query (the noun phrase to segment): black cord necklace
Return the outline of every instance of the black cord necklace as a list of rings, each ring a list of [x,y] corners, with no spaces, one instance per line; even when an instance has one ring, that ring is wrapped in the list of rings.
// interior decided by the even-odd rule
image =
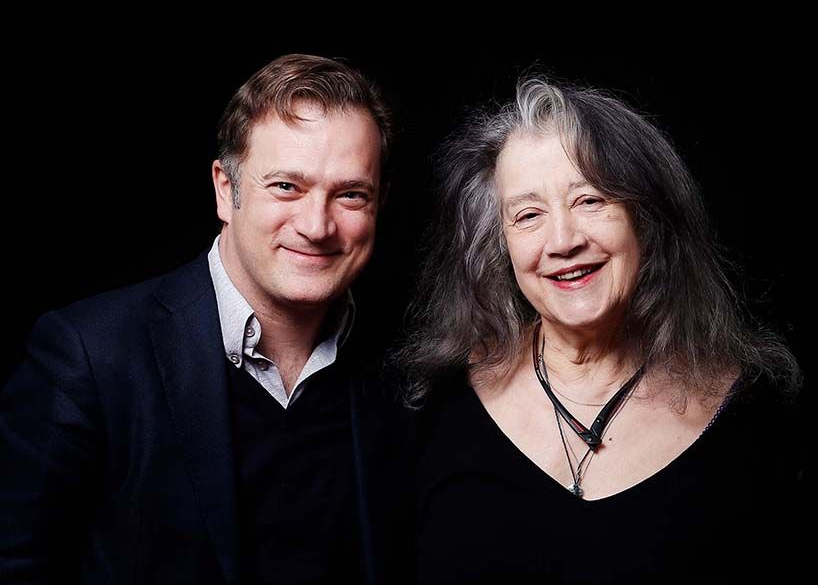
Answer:
[[[571,493],[576,496],[582,498],[584,492],[581,487],[581,483],[584,471],[583,466],[586,461],[590,462],[589,456],[595,451],[590,447],[587,448],[585,453],[582,458],[578,460],[577,466],[575,471],[572,463],[567,444],[561,424],[560,416],[555,409],[555,417],[560,436],[573,481],[572,485],[568,488]]]
[[[543,357],[545,340],[543,338],[541,350],[537,353],[537,343],[541,326],[540,321],[535,328],[532,344],[533,359],[535,372],[542,387],[554,406],[557,423],[565,452],[574,482],[569,490],[580,498],[583,494],[580,484],[582,477],[582,467],[591,452],[595,450],[601,443],[605,429],[625,399],[641,378],[645,369],[645,365],[641,366],[625,384],[606,402],[596,417],[589,430],[569,412],[556,396],[548,380]],[[569,455],[560,420],[560,416],[588,446],[588,450],[579,462],[575,471]]]

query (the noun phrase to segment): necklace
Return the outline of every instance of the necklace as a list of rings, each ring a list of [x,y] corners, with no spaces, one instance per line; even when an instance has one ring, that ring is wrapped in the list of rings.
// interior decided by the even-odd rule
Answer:
[[[547,378],[547,372],[542,355],[545,342],[543,338],[541,350],[538,354],[536,341],[539,335],[540,323],[534,329],[534,340],[532,344],[532,349],[535,372],[546,394],[549,398],[557,412],[580,438],[594,450],[601,442],[601,436],[613,413],[640,379],[646,366],[641,366],[625,384],[610,398],[597,415],[590,429],[587,428],[567,410],[557,398],[553,391]]]
[[[559,414],[555,411],[555,416],[560,435],[561,440],[572,477],[573,483],[567,488],[571,493],[577,497],[582,498],[584,494],[584,490],[580,487],[584,474],[587,470],[596,451],[589,446],[581,459],[578,458],[571,448],[571,452],[578,461],[576,469],[574,469],[567,442],[565,438]],[[613,420],[626,402],[623,402],[611,418]]]
[[[595,451],[589,446],[583,456],[578,462],[576,472],[574,468],[569,453],[567,444],[564,435],[559,414],[555,409],[555,414],[557,425],[559,430],[560,436],[573,481],[572,485],[567,489],[575,496],[582,498],[584,493],[581,487],[582,475],[584,470],[583,467],[586,461],[590,461],[589,455]]]
[[[557,424],[566,456],[574,483],[568,489],[575,495],[582,498],[583,492],[580,486],[582,480],[583,466],[602,441],[602,437],[613,416],[622,405],[625,397],[629,395],[644,373],[645,365],[641,366],[625,384],[605,403],[595,419],[590,429],[587,428],[568,411],[557,398],[548,380],[543,357],[545,341],[543,337],[540,353],[536,352],[541,324],[538,322],[535,328],[532,349],[535,372],[546,394],[551,401],[554,407]],[[569,454],[561,423],[560,416],[588,446],[587,451],[579,461],[575,470]]]
[[[605,405],[605,403],[588,403],[576,401],[562,393],[552,386],[551,388],[556,394],[574,404],[583,406],[600,407]]]

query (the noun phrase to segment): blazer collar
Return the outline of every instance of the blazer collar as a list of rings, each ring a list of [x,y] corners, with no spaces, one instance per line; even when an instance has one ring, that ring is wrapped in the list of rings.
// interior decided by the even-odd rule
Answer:
[[[175,428],[184,452],[186,465],[194,486],[194,496],[198,502],[224,576],[228,583],[238,580],[238,564],[235,473],[225,358],[215,295],[208,268],[206,254],[201,254],[196,260],[165,277],[155,295],[158,302],[152,315],[151,330],[155,353]]]

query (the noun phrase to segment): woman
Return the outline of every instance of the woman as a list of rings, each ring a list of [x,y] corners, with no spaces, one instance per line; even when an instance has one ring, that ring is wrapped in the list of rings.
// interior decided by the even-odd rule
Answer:
[[[787,569],[793,547],[788,533],[795,519],[799,442],[784,398],[799,385],[799,370],[792,355],[774,335],[750,325],[722,269],[700,195],[683,162],[660,132],[622,103],[593,90],[554,86],[535,76],[519,83],[516,100],[494,112],[477,113],[443,148],[439,163],[444,173],[443,204],[416,305],[416,326],[400,356],[410,379],[408,400],[420,406],[420,444],[417,463],[418,565],[420,583],[722,581]]]

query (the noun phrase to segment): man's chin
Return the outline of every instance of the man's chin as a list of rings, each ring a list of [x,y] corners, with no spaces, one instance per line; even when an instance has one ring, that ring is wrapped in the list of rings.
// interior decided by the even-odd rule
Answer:
[[[331,304],[338,298],[343,295],[345,288],[337,290],[333,288],[329,289],[324,289],[317,287],[312,287],[305,290],[297,290],[287,291],[277,299],[282,306],[289,307],[296,309],[321,309]]]
[[[350,283],[349,279],[327,274],[316,276],[311,276],[290,272],[289,278],[283,281],[274,281],[269,283],[267,289],[268,299],[273,302],[283,307],[291,307],[295,309],[314,309],[325,308],[344,295]]]

